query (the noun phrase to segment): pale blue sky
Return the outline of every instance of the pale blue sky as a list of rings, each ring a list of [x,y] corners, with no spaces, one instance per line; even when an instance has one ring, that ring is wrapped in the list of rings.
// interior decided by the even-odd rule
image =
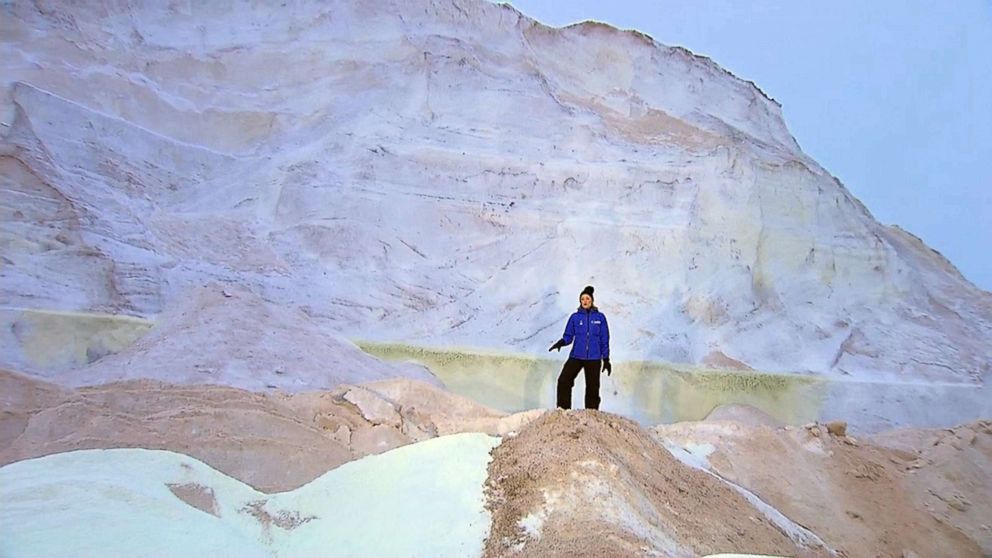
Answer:
[[[752,81],[782,104],[786,122],[803,149],[839,179],[882,223],[900,225],[946,256],[972,283],[992,292],[992,25],[992,0],[921,1],[917,0],[834,0],[826,2],[703,0],[688,1],[514,0],[510,3],[529,16],[554,27],[588,19],[643,31],[664,44],[679,45],[709,57],[738,76]]]

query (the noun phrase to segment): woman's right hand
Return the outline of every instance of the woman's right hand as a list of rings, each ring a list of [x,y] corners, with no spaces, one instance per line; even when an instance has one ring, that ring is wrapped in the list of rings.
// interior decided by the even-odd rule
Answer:
[[[558,350],[560,353],[560,348],[564,346],[564,344],[563,340],[559,340],[551,346],[548,350],[549,353],[553,350]]]

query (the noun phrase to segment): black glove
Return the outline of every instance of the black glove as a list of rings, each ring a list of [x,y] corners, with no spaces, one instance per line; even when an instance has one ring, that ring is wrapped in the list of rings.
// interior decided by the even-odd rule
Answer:
[[[551,346],[548,350],[549,352],[553,350],[558,350],[560,353],[560,348],[564,346],[566,346],[565,345],[564,341],[560,339]]]
[[[604,369],[607,373],[609,377],[610,376],[612,371],[612,367],[609,358],[605,358],[604,360],[603,358],[603,371]]]

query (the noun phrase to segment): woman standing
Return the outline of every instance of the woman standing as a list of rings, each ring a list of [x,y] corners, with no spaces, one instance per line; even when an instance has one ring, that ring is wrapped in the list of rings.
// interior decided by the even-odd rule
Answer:
[[[549,348],[549,352],[573,344],[568,360],[564,364],[557,382],[557,407],[565,409],[571,409],[571,391],[580,369],[584,370],[586,387],[585,402],[585,409],[598,409],[600,401],[599,388],[600,360],[607,374],[611,375],[612,370],[609,358],[609,330],[606,318],[593,303],[594,286],[585,286],[579,297],[580,307],[569,318],[562,338]]]

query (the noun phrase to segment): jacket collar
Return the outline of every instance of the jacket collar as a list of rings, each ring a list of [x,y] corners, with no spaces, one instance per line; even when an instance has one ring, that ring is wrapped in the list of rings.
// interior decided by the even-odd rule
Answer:
[[[598,308],[594,305],[592,305],[589,309],[588,311],[579,306],[577,311],[580,312],[586,312],[588,313],[599,312]]]

